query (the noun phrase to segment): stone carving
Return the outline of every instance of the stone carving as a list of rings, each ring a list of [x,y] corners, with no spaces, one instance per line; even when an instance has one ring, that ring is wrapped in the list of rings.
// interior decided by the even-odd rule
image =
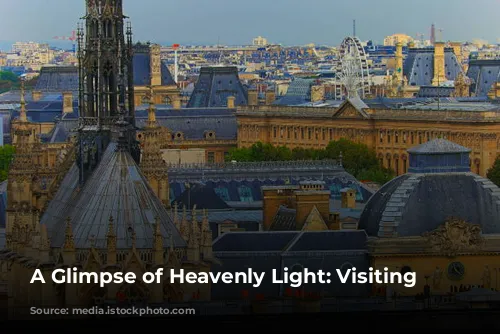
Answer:
[[[484,287],[485,288],[489,289],[491,286],[491,273],[488,265],[485,265],[482,277],[482,279]]]
[[[446,255],[453,256],[460,252],[469,251],[474,251],[480,249],[483,243],[483,239],[481,235],[481,229],[479,225],[470,224],[460,219],[454,218],[450,218],[440,227],[434,231],[425,233],[423,236],[428,239],[434,248]]]
[[[434,272],[433,275],[433,287],[434,289],[438,289],[440,288],[441,280],[443,275],[443,271],[441,270],[439,266],[438,266]]]

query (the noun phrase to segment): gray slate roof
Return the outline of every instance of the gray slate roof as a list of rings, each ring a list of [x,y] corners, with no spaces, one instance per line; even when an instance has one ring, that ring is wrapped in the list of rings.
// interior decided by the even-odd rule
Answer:
[[[237,67],[215,67],[205,67],[201,68],[200,75],[196,84],[193,92],[187,106],[189,108],[200,108],[227,107],[227,98],[231,96],[235,97],[235,106],[247,105],[247,93],[239,79]]]
[[[489,59],[487,60],[471,60],[469,63],[469,67],[467,72],[467,76],[472,80],[470,91],[476,96],[487,96],[492,86],[495,82],[499,81],[500,71],[500,59]]]
[[[347,250],[366,250],[367,235],[365,231],[356,231],[318,231],[302,232],[288,248],[287,252],[318,251]]]
[[[256,232],[234,232],[226,233],[216,239],[213,244],[213,251],[218,253],[227,252],[244,252],[249,253],[280,252],[284,254],[296,252],[333,251],[366,251],[367,234],[363,231],[342,231],[292,232],[278,231]]]
[[[391,237],[419,236],[426,232],[433,231],[443,224],[451,217],[463,220],[470,223],[480,225],[484,234],[500,234],[500,189],[490,181],[472,173],[446,173],[444,174],[408,174],[397,178],[384,185],[368,202],[360,218],[359,228],[365,230],[369,236]]]
[[[56,92],[73,91],[77,91],[79,85],[78,68],[75,66],[44,66],[41,70],[39,78],[37,80],[35,90],[39,90],[43,92]]]
[[[438,138],[422,144],[418,146],[408,149],[408,153],[417,154],[451,154],[468,153],[472,151],[469,149],[453,142],[440,138]]]
[[[165,208],[148,185],[138,166],[127,151],[117,150],[116,143],[111,143],[104,154],[101,162],[91,177],[81,189],[77,189],[78,168],[72,167],[57,194],[42,218],[42,224],[47,224],[53,247],[61,247],[64,242],[66,217],[71,217],[76,248],[84,249],[90,248],[93,242],[96,248],[105,248],[110,216],[114,218],[114,227],[117,238],[117,249],[129,249],[132,245],[132,234],[136,234],[136,245],[139,249],[152,248],[155,228],[155,218],[159,217],[165,248],[170,245],[170,234],[175,247],[186,247],[185,242],[173,224]]]
[[[407,57],[405,60],[403,67],[403,73],[408,79],[409,85],[416,86],[428,86],[432,84],[432,80],[434,76],[434,48],[428,48],[422,49],[410,49]],[[453,52],[452,48],[445,48],[445,73],[442,74],[449,80],[454,81],[458,73],[462,72],[462,68]]]
[[[280,252],[285,251],[288,246],[300,232],[234,232],[226,233],[214,240],[213,247],[213,252]]]

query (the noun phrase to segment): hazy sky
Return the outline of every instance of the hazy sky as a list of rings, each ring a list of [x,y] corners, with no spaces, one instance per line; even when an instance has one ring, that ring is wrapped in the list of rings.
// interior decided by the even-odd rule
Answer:
[[[337,45],[346,36],[352,34],[352,20],[356,18],[357,34],[362,40],[383,41],[384,36],[399,32],[414,36],[418,33],[425,34],[428,40],[431,24],[435,23],[437,28],[443,29],[442,36],[444,40],[461,40],[484,39],[495,43],[500,35],[500,0],[313,0],[124,0],[125,13],[131,18],[136,39],[161,43],[202,44],[231,44],[250,44],[253,37],[262,35],[271,42],[292,45],[311,43]],[[0,41],[51,41],[54,36],[70,36],[78,20],[84,13],[84,0],[0,0]]]

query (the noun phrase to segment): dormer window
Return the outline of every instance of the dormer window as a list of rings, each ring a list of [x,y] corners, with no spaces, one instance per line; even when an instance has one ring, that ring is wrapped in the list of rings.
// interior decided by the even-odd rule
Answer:
[[[215,137],[215,131],[205,131],[205,139],[210,140],[211,140],[215,139],[216,135]]]
[[[175,134],[174,132],[173,139],[174,140],[183,140],[184,138],[184,136],[182,132],[176,132]]]

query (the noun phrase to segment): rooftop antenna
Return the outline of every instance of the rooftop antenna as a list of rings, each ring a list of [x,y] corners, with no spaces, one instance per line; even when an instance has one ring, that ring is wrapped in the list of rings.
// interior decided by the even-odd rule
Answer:
[[[353,23],[353,37],[356,37],[356,21],[354,18]]]

